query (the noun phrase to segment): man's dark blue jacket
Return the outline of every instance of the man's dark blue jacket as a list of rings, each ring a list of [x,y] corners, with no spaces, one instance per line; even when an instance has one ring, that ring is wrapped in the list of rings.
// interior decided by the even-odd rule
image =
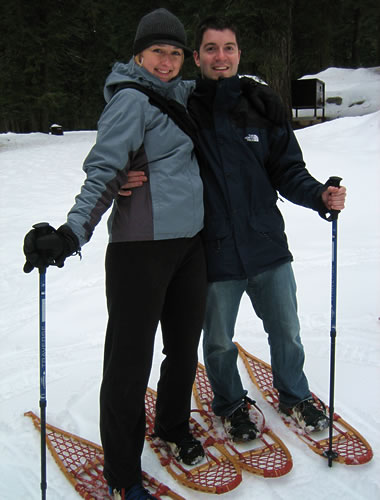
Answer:
[[[205,218],[204,239],[206,247],[209,281],[222,281],[248,278],[292,259],[284,229],[284,220],[277,206],[278,194],[294,203],[316,210],[323,215],[326,211],[320,196],[325,187],[310,175],[305,166],[300,148],[289,123],[278,126],[259,114],[241,91],[239,77],[234,77],[217,81],[200,79],[188,103],[188,108],[199,129],[200,147],[207,160],[201,164],[201,173],[204,184]]]

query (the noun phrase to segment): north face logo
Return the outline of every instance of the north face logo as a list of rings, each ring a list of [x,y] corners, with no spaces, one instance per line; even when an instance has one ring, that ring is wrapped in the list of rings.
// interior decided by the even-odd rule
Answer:
[[[244,139],[248,142],[259,142],[259,137],[255,134],[248,134]]]

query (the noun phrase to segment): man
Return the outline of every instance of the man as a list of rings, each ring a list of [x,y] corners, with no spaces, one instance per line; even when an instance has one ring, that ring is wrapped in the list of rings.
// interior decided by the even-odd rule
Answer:
[[[276,205],[278,194],[294,203],[316,210],[323,218],[328,211],[344,209],[346,189],[324,186],[313,178],[306,169],[299,146],[289,123],[275,124],[258,110],[243,94],[237,73],[241,54],[237,29],[226,20],[210,16],[200,23],[197,32],[194,59],[202,74],[188,103],[188,109],[199,128],[199,139],[202,152],[206,160],[201,167],[204,186],[205,218],[204,225],[204,239],[207,257],[209,284],[203,344],[205,365],[214,392],[213,411],[221,417],[227,430],[233,439],[245,441],[256,438],[258,431],[249,416],[249,401],[237,368],[237,350],[232,340],[240,301],[244,291],[248,294],[257,315],[261,319],[269,340],[274,387],[279,391],[280,410],[291,416],[308,431],[321,430],[328,426],[328,418],[314,404],[303,369],[304,355],[297,312],[296,286],[291,265],[292,256],[288,248],[283,219]]]

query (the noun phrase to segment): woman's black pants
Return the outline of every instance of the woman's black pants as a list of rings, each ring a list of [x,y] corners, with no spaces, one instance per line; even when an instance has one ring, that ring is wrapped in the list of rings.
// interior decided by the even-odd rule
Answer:
[[[112,243],[108,245],[106,257],[106,291],[109,316],[105,344],[103,375],[100,397],[100,430],[105,459],[104,474],[109,486],[127,489],[134,484],[141,482],[141,455],[144,443],[145,425],[145,411],[144,398],[152,364],[155,334],[160,321],[165,357],[161,365],[160,377],[157,387],[157,397],[155,431],[162,438],[171,441],[176,441],[188,433],[191,404],[191,393],[197,365],[197,352],[204,316],[207,284],[205,258],[201,239],[198,235],[192,238],[152,241]]]

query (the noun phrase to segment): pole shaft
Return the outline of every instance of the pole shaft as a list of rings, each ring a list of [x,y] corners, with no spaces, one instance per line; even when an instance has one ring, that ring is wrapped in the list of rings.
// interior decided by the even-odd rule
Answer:
[[[334,210],[330,210],[330,218],[326,219],[332,221],[332,256],[331,289],[331,305],[330,354],[330,373],[329,416],[329,448],[323,454],[328,460],[329,467],[332,467],[332,462],[339,454],[332,449],[333,435],[334,403],[335,371],[335,358],[336,336],[336,313],[337,281],[337,245],[338,229],[337,222],[339,211]],[[336,176],[331,176],[325,185],[330,186],[339,187],[340,185],[341,178]]]
[[[47,487],[46,472],[46,408],[47,404],[46,399],[46,269],[41,269],[39,274],[40,278],[39,308],[40,324],[39,332],[40,364],[40,414],[41,436],[41,496],[42,500],[45,500]]]
[[[338,235],[337,220],[332,220],[332,275],[331,298],[331,325],[330,336],[331,340],[330,357],[330,384],[329,407],[330,420],[329,423],[329,439],[328,462],[329,467],[332,467],[332,462],[335,455],[332,449],[333,431],[334,401],[335,375],[335,358],[336,336],[336,319],[337,303],[336,299],[337,295],[337,243]]]

